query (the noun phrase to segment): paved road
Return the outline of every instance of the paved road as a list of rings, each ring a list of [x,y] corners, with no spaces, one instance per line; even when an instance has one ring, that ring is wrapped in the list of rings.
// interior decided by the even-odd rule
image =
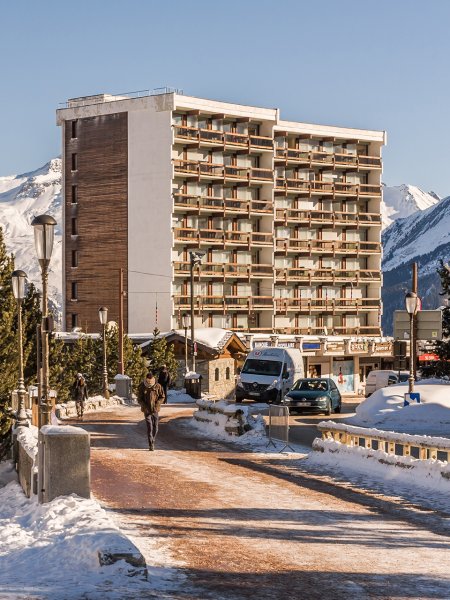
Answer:
[[[234,446],[199,438],[187,423],[193,408],[171,405],[163,407],[158,447],[155,452],[148,452],[142,415],[138,409],[126,408],[101,414],[84,415],[83,427],[91,432],[92,482],[95,497],[107,506],[142,551],[150,567],[148,598],[168,599],[261,600],[369,599],[450,598],[450,579],[447,566],[450,561],[450,514],[427,511],[376,492],[352,488],[311,472],[303,466],[305,459],[299,455],[287,456],[238,452]]]
[[[322,421],[331,420],[337,422],[341,421],[355,414],[355,410],[360,402],[343,402],[342,407],[342,412],[339,414],[333,414],[329,416],[322,415],[302,413],[298,415],[290,415],[290,438],[292,442],[310,447],[314,439],[321,435],[316,426]]]

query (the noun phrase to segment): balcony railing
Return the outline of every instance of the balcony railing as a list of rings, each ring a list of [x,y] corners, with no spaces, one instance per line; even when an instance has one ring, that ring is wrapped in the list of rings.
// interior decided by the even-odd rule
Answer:
[[[310,224],[315,223],[323,224],[324,223],[334,224],[371,225],[381,225],[381,215],[376,213],[366,213],[362,212],[354,213],[338,211],[326,211],[291,209],[276,209],[276,220],[286,222],[305,222]]]
[[[323,298],[278,298],[275,300],[276,312],[297,311],[331,311],[360,310],[364,311],[371,310],[379,310],[381,307],[381,300],[374,298],[335,298],[331,299]]]
[[[282,160],[288,163],[298,163],[309,166],[320,165],[327,165],[333,168],[350,166],[356,169],[361,168],[380,169],[382,165],[381,161],[381,157],[373,156],[342,153],[335,153],[316,151],[307,151],[291,148],[276,148],[276,152],[275,157],[277,161]]]
[[[245,246],[249,247],[254,246],[273,246],[273,237],[272,233],[258,232],[248,232],[231,230],[213,229],[200,229],[194,228],[182,227],[180,228],[174,228],[174,237],[175,241],[180,241],[184,243],[191,243],[199,245],[203,244],[214,245],[230,245]]]
[[[195,161],[180,159],[173,160],[175,174],[180,174],[184,176],[189,175],[206,178],[216,179],[216,178],[240,180],[241,181],[273,181],[273,171],[269,169],[219,164],[203,161]]]
[[[185,210],[194,210],[200,212],[204,211],[207,212],[233,213],[258,214],[273,214],[273,204],[271,201],[259,200],[246,200],[235,198],[230,198],[207,196],[199,196],[188,194],[179,193],[174,195],[174,203],[175,207]]]
[[[273,269],[272,265],[266,264],[256,264],[248,265],[237,263],[225,263],[203,262],[198,272],[198,277],[217,277],[234,279],[241,278],[247,279],[254,278],[273,278]],[[190,262],[186,261],[178,261],[174,262],[174,275],[183,276],[188,276],[190,273]]]
[[[174,131],[175,137],[184,141],[191,141],[199,143],[214,144],[228,146],[234,146],[243,148],[265,150],[273,150],[273,139],[269,137],[243,133],[233,132],[226,132],[219,130],[206,129],[187,126],[174,125]]]
[[[368,282],[372,281],[376,282],[381,280],[381,275],[380,271],[374,270],[356,270],[324,268],[320,269],[308,269],[296,267],[275,268],[275,275],[276,281],[281,282],[297,281],[316,282],[322,281],[327,282],[336,282],[349,281],[358,283],[360,282]]]
[[[381,253],[381,244],[378,242],[358,241],[320,240],[301,240],[294,238],[276,238],[275,243],[275,249],[279,251],[292,251],[311,254],[314,253],[341,254],[351,254],[355,255],[364,254],[374,254]]]
[[[311,195],[316,194],[331,196],[341,195],[344,196],[367,196],[381,196],[381,185],[360,184],[345,182],[334,182],[318,180],[304,180],[293,178],[283,178],[277,177],[275,187],[276,191],[280,191],[298,193],[303,193]]]
[[[273,297],[269,296],[257,296],[219,295],[212,295],[198,296],[194,296],[194,305],[195,309],[200,310],[204,309],[225,311],[229,309],[238,309],[250,311],[257,309],[273,310]],[[186,308],[190,307],[190,295],[174,295],[173,299],[176,308]]]
[[[361,336],[365,335],[370,336],[381,336],[381,331],[380,327],[368,326],[349,327],[345,326],[337,326],[339,327],[327,328],[327,331],[335,335],[354,335]],[[291,327],[275,328],[273,332],[277,334],[300,335],[324,335],[325,331],[324,326],[312,326],[310,327]]]

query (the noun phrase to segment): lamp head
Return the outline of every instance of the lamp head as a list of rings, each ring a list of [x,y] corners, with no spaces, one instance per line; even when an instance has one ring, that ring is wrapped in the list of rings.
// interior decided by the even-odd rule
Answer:
[[[13,294],[16,300],[21,301],[25,298],[25,285],[27,277],[26,273],[21,270],[16,270],[11,274],[12,280],[12,284]]]
[[[190,326],[190,315],[187,313],[183,313],[182,318],[182,324],[183,328],[188,329]]]
[[[41,267],[47,267],[50,261],[52,253],[54,238],[54,229],[57,222],[51,215],[39,215],[34,218],[31,224],[34,229],[34,236],[36,252]]]
[[[200,265],[205,254],[201,252],[195,252],[191,251],[189,252],[191,261],[191,265]]]
[[[416,293],[409,291],[405,296],[405,307],[408,314],[412,315],[416,314],[418,306],[418,298]]]
[[[108,308],[103,306],[98,309],[99,317],[101,325],[105,326],[107,324],[108,320]]]

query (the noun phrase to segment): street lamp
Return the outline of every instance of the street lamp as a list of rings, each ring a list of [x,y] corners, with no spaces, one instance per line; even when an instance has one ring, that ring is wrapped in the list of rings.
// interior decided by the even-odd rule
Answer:
[[[17,426],[27,426],[29,425],[25,408],[25,402],[24,402],[26,390],[25,391],[23,368],[23,351],[22,328],[22,302],[25,296],[25,285],[27,276],[25,272],[21,270],[15,270],[12,274],[12,284],[13,294],[17,302],[18,316],[19,360],[18,396],[18,408],[16,416],[16,422]]]
[[[183,313],[182,318],[182,325],[184,329],[185,335],[185,373],[188,373],[188,351],[187,332],[191,324],[190,321],[190,315],[186,313]]]
[[[33,219],[31,224],[34,228],[34,238],[37,257],[41,268],[42,282],[42,320],[41,324],[42,364],[42,398],[40,399],[39,426],[51,424],[51,408],[49,398],[49,358],[48,335],[50,331],[50,320],[48,316],[48,269],[52,253],[54,238],[54,228],[56,224],[56,220],[50,215],[39,215]]]
[[[406,310],[410,317],[410,372],[408,380],[409,386],[409,393],[412,393],[414,390],[414,362],[413,358],[414,354],[413,349],[414,342],[413,335],[414,331],[413,322],[414,315],[416,314],[418,307],[418,298],[416,292],[408,292],[405,296],[405,304]]]
[[[109,396],[108,382],[107,359],[106,333],[106,329],[108,313],[108,307],[100,307],[98,311],[99,315],[100,322],[102,326],[103,342],[103,394],[104,398],[108,399],[110,395]]]
[[[202,260],[204,256],[204,253],[190,251],[190,301],[191,323],[191,334],[192,356],[192,369],[194,373],[196,368],[195,362],[196,354],[195,346],[194,327],[194,268],[196,265],[200,265]]]

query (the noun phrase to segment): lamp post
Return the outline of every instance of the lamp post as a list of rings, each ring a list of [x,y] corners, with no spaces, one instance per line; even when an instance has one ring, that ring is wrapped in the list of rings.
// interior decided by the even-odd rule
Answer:
[[[184,329],[185,337],[185,373],[188,373],[189,369],[188,368],[188,348],[187,335],[188,329],[190,326],[190,315],[186,313],[185,312],[182,316],[182,325]]]
[[[56,220],[50,215],[41,215],[34,218],[31,224],[34,228],[34,238],[37,257],[41,268],[42,282],[42,316],[41,329],[42,359],[42,397],[39,401],[39,426],[46,425],[51,423],[51,408],[49,398],[49,358],[48,335],[50,331],[50,320],[48,316],[48,269],[52,253],[54,238],[54,228],[56,224]]]
[[[413,321],[414,315],[416,314],[418,306],[418,298],[416,292],[408,292],[405,296],[405,304],[406,310],[410,317],[410,372],[408,380],[409,386],[409,393],[412,393],[414,390],[414,362],[413,358],[414,354],[413,348],[414,342],[413,336],[414,332]]]
[[[102,326],[103,352],[103,394],[104,398],[108,399],[110,395],[109,396],[108,382],[107,359],[106,331],[107,320],[108,314],[108,307],[100,307],[98,311],[99,315],[100,322]]]
[[[192,369],[194,373],[196,368],[195,362],[196,356],[194,330],[195,329],[194,324],[194,267],[201,264],[202,258],[204,257],[204,253],[190,251],[190,301],[191,323],[191,334],[192,356]]]
[[[14,296],[17,302],[18,316],[19,359],[19,370],[18,387],[17,391],[18,395],[18,408],[16,416],[16,422],[17,426],[27,426],[29,425],[25,408],[25,402],[24,402],[26,390],[25,391],[23,368],[23,351],[22,328],[22,302],[25,296],[25,284],[27,276],[25,272],[21,270],[17,270],[12,273],[12,287]]]

